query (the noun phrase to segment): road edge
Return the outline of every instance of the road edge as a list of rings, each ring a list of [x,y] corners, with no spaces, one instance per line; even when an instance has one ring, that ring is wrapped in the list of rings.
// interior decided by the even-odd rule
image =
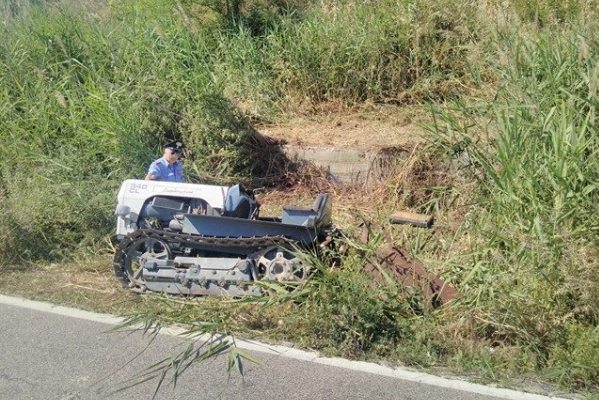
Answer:
[[[389,367],[370,362],[356,361],[333,357],[323,357],[316,352],[302,350],[280,345],[271,345],[249,340],[244,340],[236,338],[235,343],[238,348],[251,351],[276,355],[292,359],[362,372],[445,388],[510,400],[569,400],[565,398],[556,397],[473,383],[458,379],[441,377],[421,372],[413,371],[403,367]],[[114,326],[122,324],[125,319],[109,314],[97,313],[40,301],[31,300],[19,297],[9,296],[0,294],[0,304],[44,312],[101,323]],[[161,329],[160,334],[171,336],[182,337],[185,331],[183,328],[172,327]],[[193,339],[199,340],[209,339],[211,335],[204,335]]]

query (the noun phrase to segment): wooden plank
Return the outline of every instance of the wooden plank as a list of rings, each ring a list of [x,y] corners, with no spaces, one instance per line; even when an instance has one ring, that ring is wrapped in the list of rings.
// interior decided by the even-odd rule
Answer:
[[[431,215],[420,214],[408,212],[396,212],[390,216],[389,221],[392,224],[406,224],[418,227],[426,228],[430,228],[433,224],[433,216]]]

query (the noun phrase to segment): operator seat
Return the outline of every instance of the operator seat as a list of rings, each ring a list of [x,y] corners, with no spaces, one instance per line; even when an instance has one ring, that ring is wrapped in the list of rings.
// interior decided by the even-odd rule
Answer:
[[[310,228],[317,228],[331,224],[331,210],[330,195],[327,193],[320,193],[315,199],[311,208],[289,207],[283,207],[282,223],[287,224],[304,226]]]
[[[240,183],[230,188],[227,195],[224,206],[223,215],[229,217],[249,219],[253,217],[258,206],[257,202],[252,197]]]

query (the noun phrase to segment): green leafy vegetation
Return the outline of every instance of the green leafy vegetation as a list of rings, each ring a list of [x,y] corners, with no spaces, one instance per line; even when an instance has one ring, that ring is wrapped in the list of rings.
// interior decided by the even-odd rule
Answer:
[[[597,297],[599,286],[597,282],[598,263],[596,250],[599,224],[597,213],[599,166],[596,162],[599,142],[597,119],[598,96],[597,39],[580,30],[564,32],[541,32],[532,39],[510,37],[506,44],[506,64],[496,66],[502,83],[492,100],[472,107],[464,106],[456,110],[459,117],[445,113],[439,129],[444,144],[454,151],[461,152],[467,169],[479,183],[461,240],[468,241],[469,255],[450,253],[446,261],[466,294],[462,304],[469,308],[479,335],[502,344],[527,349],[536,368],[559,365],[559,378],[587,384],[593,379],[589,362],[598,352],[585,346],[586,360],[582,362],[572,344],[572,331],[592,341],[599,337],[596,329],[599,319]],[[590,370],[581,374],[573,365],[586,365]],[[563,364],[555,359],[563,360],[566,353],[570,355],[569,362]],[[490,121],[483,125],[475,120]]]
[[[599,216],[598,106],[599,74],[599,5],[596,0],[474,1],[211,0],[91,2],[13,0],[0,5],[0,179],[0,265],[65,260],[74,252],[101,247],[113,228],[114,195],[123,178],[141,177],[164,141],[181,138],[191,150],[185,165],[192,180],[212,181],[259,180],[263,183],[281,183],[277,171],[263,151],[265,141],[252,128],[253,121],[279,121],[295,114],[312,114],[332,104],[344,106],[422,104],[431,108],[430,145],[399,166],[406,168],[379,188],[352,199],[370,199],[381,210],[402,206],[434,212],[439,223],[431,233],[397,230],[394,237],[460,291],[460,299],[445,309],[427,312],[416,299],[399,302],[395,287],[374,284],[361,272],[360,257],[350,260],[343,270],[330,271],[322,265],[319,276],[291,296],[275,293],[268,304],[213,303],[172,305],[167,318],[160,312],[152,317],[170,321],[217,321],[215,329],[292,340],[308,346],[353,357],[381,357],[427,367],[444,366],[466,370],[483,370],[486,378],[500,380],[515,374],[535,374],[573,389],[596,390],[599,386]]]

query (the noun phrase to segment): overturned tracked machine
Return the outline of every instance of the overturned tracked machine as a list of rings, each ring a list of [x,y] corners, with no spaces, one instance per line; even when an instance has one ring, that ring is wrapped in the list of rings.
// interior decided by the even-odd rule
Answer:
[[[331,243],[335,230],[331,221],[331,208],[329,195],[325,193],[318,195],[311,208],[284,207],[282,217],[263,217],[259,215],[259,205],[252,192],[239,185],[229,187],[223,186],[139,180],[127,180],[122,185],[118,194],[116,238],[119,242],[114,259],[114,271],[124,285],[136,290],[189,295],[261,295],[261,290],[255,283],[262,280],[299,281],[307,278],[310,266],[296,256],[298,249],[317,252]]]

